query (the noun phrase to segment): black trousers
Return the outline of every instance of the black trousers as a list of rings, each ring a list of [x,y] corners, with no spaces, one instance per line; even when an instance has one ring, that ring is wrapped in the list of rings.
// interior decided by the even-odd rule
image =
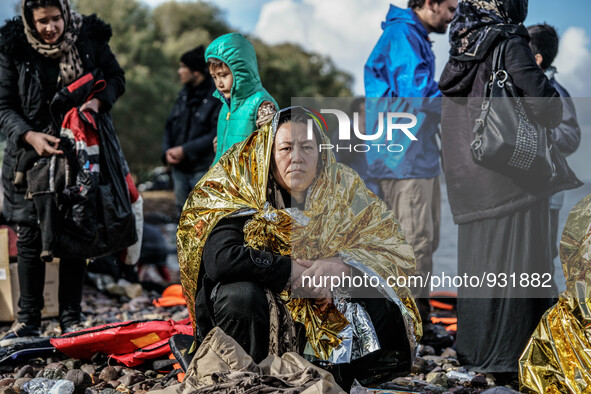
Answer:
[[[19,225],[17,245],[19,283],[20,289],[18,320],[29,325],[40,326],[41,320],[41,312],[44,306],[45,262],[41,260],[42,243],[41,230],[38,226],[26,225]],[[65,258],[60,260],[59,273],[59,288],[58,293],[60,322],[63,326],[78,322],[80,318],[83,285],[86,268],[86,263],[83,259]]]
[[[269,333],[269,310],[264,288],[254,282],[237,282],[216,285],[210,296],[209,312],[201,309],[205,305],[197,303],[197,316],[210,313],[210,317],[207,322],[199,318],[196,324],[204,337],[214,325],[222,329],[242,346],[257,363],[261,361],[268,355]],[[352,300],[360,303],[369,315],[376,331],[381,346],[380,350],[331,371],[344,388],[350,386],[354,378],[363,378],[378,373],[396,371],[409,371],[410,365],[409,346],[404,324],[400,312],[395,305],[383,298],[365,298]],[[208,324],[210,319],[212,326]]]

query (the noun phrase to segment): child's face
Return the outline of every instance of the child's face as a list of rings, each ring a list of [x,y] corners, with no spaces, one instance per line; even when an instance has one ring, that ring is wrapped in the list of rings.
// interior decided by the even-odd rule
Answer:
[[[222,64],[222,65],[215,68],[210,67],[210,73],[213,78],[215,84],[217,89],[223,94],[226,99],[230,99],[231,95],[231,91],[233,82],[233,76],[231,71],[226,64]]]

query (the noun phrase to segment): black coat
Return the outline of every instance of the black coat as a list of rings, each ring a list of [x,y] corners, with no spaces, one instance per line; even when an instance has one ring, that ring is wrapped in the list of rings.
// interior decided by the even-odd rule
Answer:
[[[200,85],[193,89],[186,86],[182,89],[167,120],[163,142],[163,161],[167,164],[164,157],[167,149],[182,145],[185,157],[175,168],[182,171],[191,173],[196,171],[205,170],[212,164],[215,154],[213,150],[213,140],[217,132],[217,123],[221,102],[213,96],[215,86],[210,76],[206,75],[205,79]]]
[[[47,61],[27,43],[22,21],[19,17],[8,21],[0,30],[0,130],[7,137],[2,173],[4,192],[3,212],[7,220],[19,223],[24,222],[33,224],[37,222],[35,211],[31,201],[24,199],[24,190],[17,190],[13,184],[17,150],[25,145],[21,138],[27,131],[50,132],[51,120],[49,105],[57,89],[49,89],[43,66]],[[119,96],[123,94],[125,85],[124,72],[107,44],[113,32],[109,26],[93,15],[83,17],[82,27],[76,45],[86,73],[97,68],[101,69],[107,84],[105,89],[95,95],[103,104],[101,111],[109,111]]]
[[[472,62],[460,61],[450,58],[441,76],[439,86],[444,96],[442,115],[442,156],[449,201],[455,222],[459,224],[507,215],[540,199],[547,197],[547,193],[529,193],[509,178],[473,163],[470,146],[474,137],[472,132],[476,117],[480,114],[480,107],[485,86],[491,76],[493,45],[481,62]],[[547,128],[555,128],[562,120],[562,106],[557,92],[537,64],[529,47],[527,37],[516,35],[509,39],[505,55],[505,66],[519,92],[529,116]]]
[[[274,255],[268,252],[245,246],[243,229],[246,222],[252,216],[240,216],[232,218],[224,218],[217,224],[209,235],[203,249],[202,262],[198,280],[198,293],[196,297],[197,324],[200,330],[201,340],[215,325],[211,294],[217,283],[250,282],[256,283],[279,294],[286,286],[291,276],[291,258],[287,256]]]

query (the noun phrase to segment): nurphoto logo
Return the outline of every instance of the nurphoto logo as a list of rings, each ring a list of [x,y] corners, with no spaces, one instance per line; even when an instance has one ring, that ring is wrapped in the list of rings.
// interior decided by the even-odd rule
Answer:
[[[332,114],[336,116],[338,121],[338,138],[339,142],[351,141],[351,128],[357,139],[364,141],[374,141],[383,140],[384,131],[386,134],[386,142],[393,140],[392,136],[394,132],[401,132],[411,141],[417,141],[417,137],[410,130],[417,125],[417,118],[414,114],[405,112],[387,112],[385,117],[385,112],[379,112],[378,117],[378,125],[377,129],[373,134],[360,132],[359,121],[359,112],[353,112],[353,123],[345,112],[335,109],[321,109],[320,114]],[[319,144],[319,151],[326,150],[365,152],[372,150],[376,150],[385,149],[390,152],[395,153],[404,151],[404,146],[400,144],[374,143],[370,144],[366,143],[356,144],[339,144]],[[308,119],[308,138],[312,140],[313,130],[313,120]]]

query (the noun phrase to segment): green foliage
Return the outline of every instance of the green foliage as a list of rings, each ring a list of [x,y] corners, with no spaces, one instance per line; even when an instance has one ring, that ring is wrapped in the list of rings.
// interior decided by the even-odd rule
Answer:
[[[218,36],[232,31],[219,8],[204,1],[169,1],[151,9],[138,0],[72,0],[73,7],[83,14],[96,14],[112,26],[113,34],[110,45],[126,73],[126,93],[113,107],[113,118],[125,153],[133,172],[142,173],[151,168],[160,165],[161,145],[164,125],[180,87],[176,71],[180,54],[199,45],[206,46]],[[271,46],[250,37],[257,52],[261,78],[265,87],[282,107],[291,105],[291,97],[332,97],[351,96],[352,76],[337,69],[328,57],[307,52],[297,45],[287,44]]]

